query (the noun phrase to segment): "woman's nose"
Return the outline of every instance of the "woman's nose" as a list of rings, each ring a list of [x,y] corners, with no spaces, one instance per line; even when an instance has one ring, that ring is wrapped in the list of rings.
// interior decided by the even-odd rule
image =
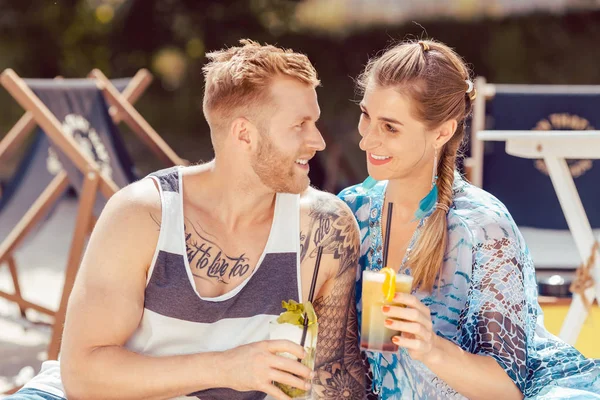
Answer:
[[[359,143],[360,150],[366,151],[378,147],[381,143],[380,137],[375,133],[371,131],[373,130],[366,128]]]

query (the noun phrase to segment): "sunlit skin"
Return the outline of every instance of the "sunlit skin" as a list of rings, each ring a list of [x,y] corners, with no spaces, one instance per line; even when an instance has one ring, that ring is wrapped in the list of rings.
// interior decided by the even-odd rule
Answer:
[[[171,398],[194,392],[216,388],[228,388],[242,392],[258,390],[278,399],[289,398],[273,385],[273,381],[308,390],[306,379],[314,375],[310,368],[296,361],[307,356],[301,345],[288,340],[264,340],[221,351],[151,357],[130,351],[123,346],[135,332],[143,315],[145,289],[161,229],[156,228],[164,205],[157,194],[158,186],[149,178],[128,186],[111,198],[96,226],[85,255],[70,301],[63,341],[61,374],[69,398]],[[308,161],[326,146],[316,124],[320,113],[314,86],[275,76],[268,88],[271,97],[234,111],[238,114],[215,125],[221,129],[212,133],[216,159],[208,163],[182,168],[180,173],[182,218],[186,249],[195,242],[214,246],[213,263],[223,254],[242,255],[257,268],[266,252],[274,222],[277,192],[298,193],[298,239],[302,232],[308,232],[306,258],[298,266],[303,298],[307,298],[314,267],[312,253],[318,243],[327,243],[315,289],[315,304],[326,308],[330,301],[337,308],[345,302],[345,312],[354,313],[354,303],[351,295],[357,262],[342,264],[340,260],[356,260],[358,256],[358,228],[348,208],[333,196],[309,188]],[[341,338],[329,344],[324,340],[315,355],[317,371],[333,370],[343,381],[352,380],[355,391],[364,384],[357,343],[355,347],[352,376],[347,371],[344,360],[329,357],[328,345],[336,351],[353,333],[350,329],[322,329]],[[247,275],[236,276],[226,282],[208,279],[208,275],[191,275],[197,295],[213,298],[230,292],[252,276],[250,270]],[[317,242],[314,226],[331,219],[338,224],[326,235],[321,233]],[[143,371],[131,378],[145,380],[144,384],[131,384],[130,379],[111,379],[132,370]],[[336,309],[338,316],[323,316],[321,320],[347,321],[351,318]],[[206,229],[209,240],[186,228],[194,225]],[[314,380],[315,390],[328,390],[329,381]],[[277,353],[290,353],[295,359],[280,357]],[[348,278],[339,279],[343,265]],[[123,224],[131,229],[114,228],[114,224]],[[169,379],[163,380],[165,371],[170,373]],[[199,379],[198,370],[204,371]]]
[[[254,171],[264,185],[277,192],[301,193],[308,187],[309,183],[308,175],[309,169],[308,161],[313,158],[317,151],[325,149],[325,142],[315,124],[320,116],[320,109],[318,104],[316,91],[313,87],[289,78],[276,78],[270,87],[271,101],[273,107],[265,111],[271,115],[267,118],[266,129],[261,130],[260,124],[255,125],[255,132],[259,133],[257,140],[258,145],[254,152],[252,159],[252,164]]]
[[[425,125],[411,115],[411,100],[394,88],[382,88],[372,85],[367,88],[363,99],[360,103],[361,115],[358,128],[361,135],[360,147],[366,154],[369,175],[378,180],[400,179],[410,177],[414,177],[414,173],[424,172],[432,166],[433,158],[433,134],[426,129]],[[378,157],[391,157],[384,160],[375,160],[373,156]]]
[[[275,77],[270,86],[270,103],[258,105],[257,111],[239,115],[229,125],[227,131],[219,132],[223,142],[214,149],[218,155],[213,161],[198,167],[200,169],[209,169],[211,174],[188,174],[187,187],[201,187],[206,196],[211,196],[200,208],[205,209],[207,204],[215,204],[214,209],[206,209],[206,214],[229,227],[231,231],[246,226],[256,229],[267,220],[265,229],[269,229],[275,193],[302,193],[309,187],[309,163],[316,153],[325,148],[325,143],[316,125],[320,112],[315,89],[310,85],[304,84],[292,79]],[[226,179],[229,183],[224,191],[221,184]],[[300,160],[309,161],[304,165],[296,163]],[[189,197],[188,202],[193,205],[194,200]]]

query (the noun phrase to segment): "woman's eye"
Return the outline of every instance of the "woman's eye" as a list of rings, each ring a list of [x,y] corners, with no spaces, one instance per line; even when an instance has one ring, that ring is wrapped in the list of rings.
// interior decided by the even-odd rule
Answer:
[[[304,125],[306,121],[302,121],[300,124],[296,125],[296,128],[301,128],[299,129],[303,128]]]
[[[388,132],[392,133],[396,133],[397,131],[398,130],[391,125],[392,124],[387,123],[385,124],[385,128]]]
[[[361,110],[362,117],[367,118],[369,118],[369,115],[363,110]]]

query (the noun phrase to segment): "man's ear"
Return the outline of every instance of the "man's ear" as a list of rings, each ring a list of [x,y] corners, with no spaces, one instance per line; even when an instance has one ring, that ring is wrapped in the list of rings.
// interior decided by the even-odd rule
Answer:
[[[241,142],[250,145],[253,143],[257,133],[258,133],[255,125],[251,121],[244,117],[239,117],[234,119],[230,127],[230,135],[237,143]]]
[[[435,147],[439,149],[449,141],[453,136],[456,131],[457,127],[457,121],[454,119],[445,122],[436,129],[435,143]]]

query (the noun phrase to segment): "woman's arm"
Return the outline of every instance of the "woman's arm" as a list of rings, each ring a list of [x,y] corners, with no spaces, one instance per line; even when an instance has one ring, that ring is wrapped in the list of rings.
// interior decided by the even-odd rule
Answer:
[[[450,342],[437,337],[433,329],[429,309],[414,296],[399,294],[398,303],[407,304],[406,308],[394,307],[388,315],[392,318],[399,318],[407,321],[392,321],[392,328],[404,333],[397,337],[399,346],[406,347],[413,358],[420,360],[455,390],[470,398],[522,398],[528,388],[529,369],[527,364],[528,340],[533,333],[537,314],[528,304],[527,298],[535,291],[535,280],[531,278],[533,267],[520,239],[514,234],[515,228],[510,220],[500,217],[492,219],[485,216],[473,229],[470,241],[472,253],[471,266],[449,266],[469,274],[469,286],[466,293],[456,294],[467,299],[458,321],[456,337]]]
[[[523,394],[493,357],[472,354],[463,350],[454,343],[435,335],[436,350],[425,363],[438,377],[446,382],[458,392],[470,399],[523,399]]]
[[[396,345],[406,348],[411,358],[421,361],[433,372],[455,390],[469,399],[522,399],[523,395],[512,380],[494,358],[488,356],[472,354],[462,349],[455,344],[437,335],[433,331],[429,308],[423,304],[413,295],[401,293],[397,293],[394,301],[407,307],[384,306],[383,312],[392,319],[385,320],[388,328],[402,332],[399,336],[394,336],[393,341]]]

